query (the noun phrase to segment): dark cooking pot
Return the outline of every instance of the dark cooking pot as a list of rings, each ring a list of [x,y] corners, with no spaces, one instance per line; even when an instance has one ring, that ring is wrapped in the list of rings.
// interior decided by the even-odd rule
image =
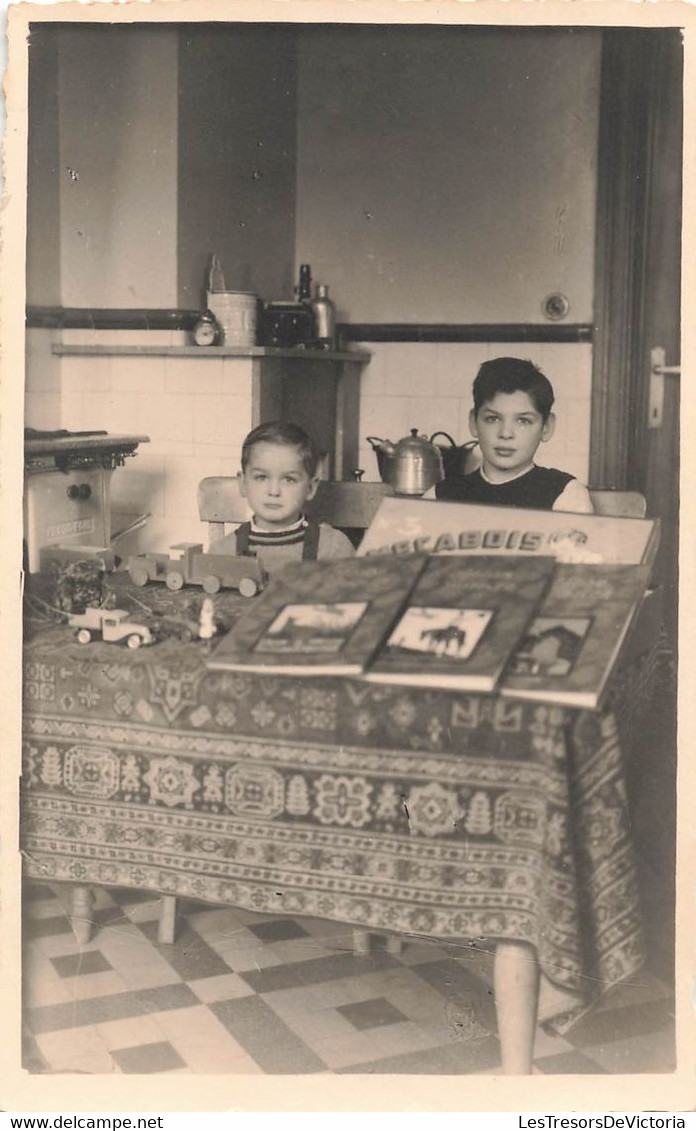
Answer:
[[[316,336],[314,316],[310,307],[303,303],[287,301],[273,301],[265,304],[262,314],[259,337],[260,345],[285,348],[311,344]]]

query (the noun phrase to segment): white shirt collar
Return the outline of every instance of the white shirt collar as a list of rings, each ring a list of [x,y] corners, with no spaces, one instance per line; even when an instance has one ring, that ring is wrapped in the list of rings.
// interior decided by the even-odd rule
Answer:
[[[483,480],[487,483],[494,486],[501,486],[514,481],[526,474],[535,467],[534,462],[527,467],[509,479],[506,480],[501,483],[490,480],[484,471],[483,466],[479,466],[479,472]]]
[[[264,530],[256,525],[255,515],[251,519],[251,531],[255,533],[265,534],[272,533],[276,533],[280,534],[301,529],[308,525],[308,521],[303,514],[297,521],[283,528],[278,528],[271,532]]]

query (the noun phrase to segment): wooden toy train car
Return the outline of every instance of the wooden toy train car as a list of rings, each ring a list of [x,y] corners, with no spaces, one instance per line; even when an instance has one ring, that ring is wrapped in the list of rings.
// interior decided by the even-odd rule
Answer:
[[[170,547],[169,553],[146,553],[133,556],[129,559],[128,569],[131,580],[138,586],[144,586],[150,581],[164,582],[171,591],[180,590],[186,583],[201,585],[206,593],[213,594],[224,588],[236,588],[244,597],[252,597],[265,587],[267,577],[260,562],[252,557],[237,557],[227,554],[204,553],[202,543],[180,543]]]

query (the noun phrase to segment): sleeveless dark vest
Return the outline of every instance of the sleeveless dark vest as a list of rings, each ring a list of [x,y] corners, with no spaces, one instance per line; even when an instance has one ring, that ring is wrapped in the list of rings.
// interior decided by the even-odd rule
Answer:
[[[467,475],[448,475],[435,486],[436,499],[517,507],[521,508],[551,510],[554,503],[574,476],[556,469],[535,466],[518,478],[502,484],[488,483],[481,475],[479,469]]]
[[[309,519],[302,545],[302,560],[316,560],[317,556],[320,533],[319,523]],[[235,532],[237,556],[250,556],[249,541],[251,530],[251,522],[245,522],[240,525]]]

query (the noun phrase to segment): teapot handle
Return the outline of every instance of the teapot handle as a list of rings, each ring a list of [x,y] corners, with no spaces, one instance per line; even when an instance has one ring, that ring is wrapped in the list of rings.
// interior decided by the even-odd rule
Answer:
[[[452,437],[448,433],[444,431],[436,431],[430,438],[430,443],[433,443],[437,436],[444,436],[449,442],[452,447],[457,447],[456,443]]]

